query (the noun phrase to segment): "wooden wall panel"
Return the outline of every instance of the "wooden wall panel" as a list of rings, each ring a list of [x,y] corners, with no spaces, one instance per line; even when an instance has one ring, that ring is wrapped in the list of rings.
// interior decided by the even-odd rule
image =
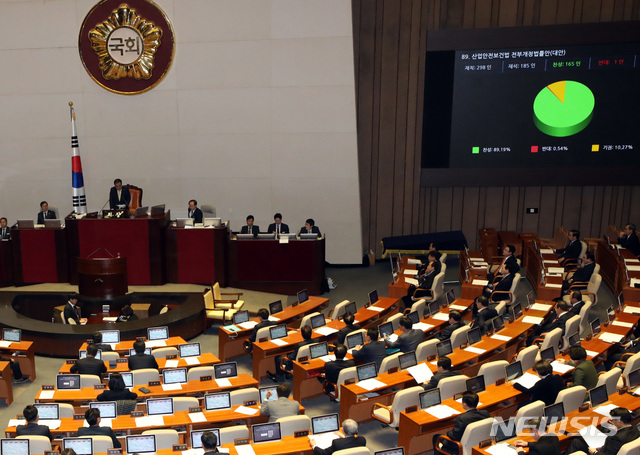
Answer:
[[[363,226],[363,249],[373,248],[379,258],[381,252],[380,241],[382,237],[448,230],[463,230],[472,248],[477,248],[477,230],[482,227],[538,233],[541,237],[552,237],[556,226],[580,229],[584,236],[599,237],[608,224],[623,224],[630,220],[640,225],[640,187],[600,187],[591,182],[583,187],[489,187],[423,188],[419,187],[422,125],[424,62],[428,30],[521,26],[631,20],[640,19],[640,0],[352,0],[361,206]],[[526,215],[526,207],[539,207],[538,215]]]

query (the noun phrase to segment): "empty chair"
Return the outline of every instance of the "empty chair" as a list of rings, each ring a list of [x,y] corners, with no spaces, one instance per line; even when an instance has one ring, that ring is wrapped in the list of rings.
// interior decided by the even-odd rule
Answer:
[[[506,372],[505,367],[510,363],[505,360],[499,360],[482,364],[478,372],[478,375],[484,375],[485,385],[494,384],[497,380],[502,379],[506,379]]]
[[[371,417],[396,429],[399,425],[400,413],[408,407],[416,404],[419,400],[419,394],[425,391],[422,386],[416,386],[398,391],[394,396],[391,406],[387,406],[377,403],[374,404],[371,413]]]
[[[174,412],[183,411],[189,411],[189,408],[194,407],[199,407],[199,400],[194,397],[173,397]]]
[[[87,435],[78,437],[82,438],[91,438],[93,441],[93,453],[106,453],[108,449],[113,449],[113,441],[110,436],[98,435]]]
[[[618,387],[621,388],[629,385],[628,377],[630,373],[636,369],[640,368],[640,353],[638,353],[630,356],[624,361],[616,363],[617,368],[623,368],[622,372],[621,377],[618,382]],[[625,359],[625,357],[622,358]]]
[[[263,327],[259,329],[258,330],[256,334],[256,341],[258,341],[258,342],[263,339],[270,339],[270,327]]]
[[[209,376],[214,377],[214,366],[200,366],[198,367],[193,367],[189,369],[187,373],[187,377],[188,381],[198,381],[201,377],[205,376]]]
[[[253,387],[248,388],[244,388],[239,390],[234,390],[230,392],[230,400],[231,406],[242,405],[247,401],[256,401],[258,404],[260,401],[260,397],[258,388]]]
[[[242,308],[245,302],[239,298],[244,294],[240,293],[221,293],[219,283],[216,282],[212,287],[212,289],[205,292],[203,296],[206,316],[204,322],[206,331],[209,321],[219,320],[224,322],[232,320],[234,314]]]
[[[178,351],[176,347],[162,347],[164,348],[153,349],[151,353],[155,359],[160,359],[165,358],[169,355],[178,355]]]
[[[342,300],[344,301],[338,303],[332,310],[330,310],[328,317],[333,320],[338,320],[345,314],[345,310],[346,306],[351,302],[348,300]]]
[[[424,299],[419,299],[413,303],[409,311],[409,313],[413,312],[415,311],[422,319],[424,316],[426,304],[426,300]],[[393,329],[396,330],[398,329]]]
[[[80,383],[81,387],[85,388],[86,387],[94,387],[94,385],[103,383],[101,382],[101,377],[94,375],[84,374],[80,374]]]
[[[347,381],[347,380],[356,379],[357,375],[357,367],[349,367],[341,370],[338,376],[337,384],[332,384],[335,390],[331,391],[327,390],[328,381],[325,380],[323,387],[325,394],[339,402],[340,398],[340,385]]]
[[[51,442],[47,436],[35,435],[25,435],[21,436],[16,436],[17,439],[29,439],[29,450],[30,454],[43,454],[47,451],[51,451]]]
[[[366,447],[354,447],[356,448],[345,449],[336,451],[332,454],[337,455],[371,455],[371,451]]]
[[[534,402],[524,406],[518,410],[515,416],[515,420],[516,424],[522,419],[526,422],[531,419],[536,418],[543,417],[545,404],[542,400],[538,400]]]
[[[570,318],[566,321],[565,332],[562,338],[562,350],[568,349],[570,345],[569,341],[569,337],[576,333],[579,333],[580,329],[580,324],[581,320],[579,314]]]
[[[513,360],[521,362],[522,370],[525,371],[530,370],[533,366],[536,360],[539,350],[537,346],[533,345],[534,346],[529,346],[520,350]]]
[[[611,395],[615,393],[617,389],[617,384],[621,376],[622,372],[619,368],[612,368],[611,370],[604,372],[600,373],[598,377],[598,381],[596,387],[603,385],[606,385],[607,394]]]
[[[395,367],[399,369],[399,356],[403,353],[400,352],[389,355],[382,360],[378,374],[387,373],[390,369]]]
[[[104,361],[111,361],[119,359],[120,357],[119,353],[114,351],[103,351],[101,354],[101,359]]]
[[[219,429],[220,437],[219,445],[225,444],[234,443],[235,439],[243,439],[249,437],[249,428],[245,425],[237,425],[233,426],[225,427]]]
[[[458,393],[464,392],[466,389],[466,382],[469,378],[465,375],[456,376],[445,378],[439,381],[438,386],[439,391],[440,389],[441,400],[451,398]]]
[[[541,352],[542,351],[550,347],[553,347],[555,356],[557,357],[559,353],[559,346],[562,336],[562,328],[556,328],[547,333],[542,342],[539,348]]]
[[[478,446],[481,441],[491,438],[491,430],[494,424],[494,418],[488,418],[469,424],[466,428],[460,442],[454,441],[445,436],[440,436],[437,442],[438,444],[444,440],[447,440],[459,447],[457,453],[460,455],[471,455],[473,447]]]
[[[576,410],[581,406],[585,399],[586,393],[587,391],[585,387],[581,386],[574,386],[563,390],[559,392],[555,402],[556,404],[562,402],[564,406],[565,415]]]
[[[156,439],[156,449],[159,450],[165,449],[170,450],[174,447],[172,446],[180,443],[179,435],[177,431],[173,429],[155,429],[143,431],[142,435],[155,435]]]
[[[451,344],[454,350],[460,346],[468,341],[467,334],[471,328],[470,324],[459,328],[453,331],[450,338]]]
[[[591,303],[596,304],[597,298],[597,293],[601,285],[602,281],[602,276],[594,269],[590,279],[588,282],[586,290],[581,290],[582,297],[585,303]],[[566,302],[570,302],[570,293],[562,297]]]
[[[580,334],[584,334],[585,336],[589,334],[591,329],[588,317],[589,316],[589,312],[593,304],[594,303],[585,300],[584,304],[579,313],[580,319]]]
[[[280,423],[281,429],[281,436],[292,436],[298,431],[311,431],[311,420],[308,416],[304,415],[297,415],[295,416],[288,416],[279,418],[275,421]]]
[[[75,413],[74,406],[68,403],[58,403],[59,407],[59,417],[62,418],[74,417]]]
[[[404,315],[403,313],[398,313],[388,318],[387,321],[392,323],[392,327],[394,332],[400,328],[400,319],[405,316]]]
[[[499,316],[505,315],[504,314],[507,306],[507,302],[505,301],[501,301],[495,308],[495,309]]]
[[[423,342],[418,345],[416,349],[416,359],[418,363],[426,361],[429,357],[437,354],[436,346],[440,341],[435,338],[428,340]]]
[[[145,369],[133,370],[133,382],[134,386],[139,385],[147,385],[151,381],[155,381],[159,380],[159,374],[158,370],[150,368]]]
[[[123,415],[129,415],[136,410],[137,404],[137,400],[116,400],[116,411],[118,416]]]

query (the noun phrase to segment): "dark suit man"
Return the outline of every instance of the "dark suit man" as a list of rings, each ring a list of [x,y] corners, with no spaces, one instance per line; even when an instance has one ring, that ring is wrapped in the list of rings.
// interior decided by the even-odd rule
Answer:
[[[76,293],[70,293],[68,297],[68,302],[65,306],[63,310],[63,315],[65,323],[69,323],[69,319],[73,319],[77,324],[87,323],[87,318],[80,318],[79,311],[77,304],[79,295]]]
[[[578,451],[582,451],[588,454],[595,455],[617,455],[623,445],[636,440],[640,437],[640,431],[632,423],[633,418],[631,413],[626,408],[618,407],[609,411],[612,418],[610,422],[617,430],[614,434],[606,438],[603,446],[597,450],[588,448],[589,447],[582,437],[577,437],[572,439],[569,449],[566,453],[572,453]]]
[[[124,205],[124,209],[128,210],[131,202],[131,195],[128,187],[123,187],[122,180],[120,179],[114,179],[114,186],[110,190],[109,201],[111,210],[115,210],[121,207],[117,207]]]
[[[288,225],[282,222],[282,214],[277,212],[274,216],[274,223],[270,224],[268,228],[268,233],[286,234],[289,233],[289,229]]]
[[[305,226],[300,229],[299,234],[299,235],[304,234],[310,233],[314,233],[318,235],[318,237],[321,237],[321,233],[319,229],[315,224],[314,220],[310,218],[306,220],[305,225]]]
[[[563,260],[568,259],[575,259],[580,257],[582,246],[579,238],[580,234],[578,230],[571,230],[568,235],[568,242],[565,248],[556,250],[556,255],[557,253],[559,259]]]
[[[449,310],[449,325],[437,334],[434,337],[441,341],[445,341],[450,339],[452,333],[459,328],[463,327],[464,323],[461,322],[462,318],[460,311],[456,310]]]
[[[486,296],[482,295],[477,297],[475,301],[477,312],[474,317],[472,323],[473,327],[480,327],[482,335],[486,333],[492,323],[492,319],[498,316],[498,314],[494,307],[490,306],[489,300]]]
[[[85,413],[85,419],[90,427],[80,427],[77,432],[78,436],[98,435],[111,437],[113,444],[113,448],[121,448],[121,444],[110,427],[100,427],[99,425],[101,420],[99,408],[90,408]]]
[[[7,218],[3,217],[1,218],[0,219],[0,240],[10,240],[11,238],[10,228],[7,225]]]
[[[525,405],[540,400],[544,402],[546,407],[555,403],[558,393],[565,388],[563,379],[559,376],[553,374],[553,369],[549,360],[542,360],[534,363],[534,369],[541,379],[530,388],[526,388],[517,382],[512,385],[516,390],[520,391],[529,396],[531,399],[521,405]]]
[[[503,249],[503,255],[504,259],[497,268],[493,269],[489,268],[489,271],[487,275],[487,279],[491,284],[494,280],[496,278],[502,279],[503,275],[507,274],[507,264],[511,264],[517,267],[515,273],[519,272],[519,268],[516,257],[515,258],[514,254],[516,250],[515,246],[511,245],[506,245]],[[496,267],[495,265],[492,267]]]
[[[342,422],[342,427],[345,437],[334,439],[330,447],[326,449],[321,448],[316,446],[315,440],[311,442],[313,449],[315,455],[331,455],[336,451],[358,447],[366,447],[366,439],[363,437],[357,436],[358,429],[358,425],[353,419],[347,419]]]
[[[269,321],[269,310],[265,308],[261,308],[257,313],[259,318],[260,318],[260,322],[254,327],[252,333],[249,338],[249,342],[252,343],[256,342],[258,332],[261,328],[266,327],[277,325],[277,321]]]
[[[203,223],[203,212],[197,206],[197,200],[193,199],[189,201],[188,216],[190,218],[192,218],[194,223]]]
[[[509,299],[509,295],[507,292],[511,289],[515,275],[519,269],[518,264],[506,264],[505,267],[508,273],[502,277],[502,278],[496,285],[490,284],[485,287],[483,294],[489,298],[494,302],[498,302],[501,300]]]
[[[113,350],[110,344],[102,343],[102,333],[98,331],[95,331],[92,337],[93,339],[93,343],[96,347],[98,349],[104,352],[107,351],[113,351]]]
[[[417,288],[412,285],[408,288],[407,295],[402,298],[405,310],[410,308],[414,302],[422,298],[432,298],[432,288],[435,277],[440,273],[441,265],[439,261],[432,260],[427,265],[422,275],[417,275],[419,283]]]
[[[582,299],[582,295],[580,291],[572,291],[570,298],[570,307],[569,312],[573,315],[579,315],[581,311],[585,304],[585,303]]]
[[[360,347],[357,346],[353,349],[352,354],[353,358],[357,360],[361,360],[365,363],[375,362],[377,370],[379,370],[382,360],[387,356],[385,342],[383,341],[378,341],[378,337],[379,333],[377,328],[371,327],[367,329],[367,343]]]
[[[470,424],[490,417],[489,411],[483,410],[476,410],[479,400],[478,395],[474,392],[464,392],[462,395],[462,406],[465,412],[454,417],[454,425],[453,429],[447,432],[447,436],[454,441],[460,441],[468,425]],[[437,449],[436,441],[440,435],[436,434],[433,438],[434,453],[457,453],[457,447],[448,441],[445,441],[441,449]]]
[[[258,235],[260,231],[260,230],[259,226],[255,225],[254,222],[254,216],[249,214],[246,218],[246,225],[241,228],[241,234],[252,234],[255,236],[254,237]]]
[[[201,440],[202,446],[205,451],[205,455],[210,454],[219,453],[217,448],[218,442],[216,434],[210,431],[206,431],[202,433]]]
[[[294,346],[293,351],[286,354],[285,356],[285,364],[288,365],[287,368],[292,369],[292,363],[297,357],[299,349],[303,346],[314,344],[317,342],[311,338],[313,333],[311,326],[307,325],[300,328],[300,332],[304,340]],[[277,379],[284,373],[286,379],[291,379],[292,377],[290,373],[285,373],[282,369],[281,365],[282,355],[275,356],[275,374],[267,370],[267,375],[273,382],[282,382]]]
[[[595,256],[593,252],[587,251],[584,256],[581,267],[575,270],[575,272],[565,280],[563,280],[562,290],[562,294],[566,293],[571,285],[573,285],[572,290],[587,289],[587,283],[590,279],[595,269]],[[577,284],[579,283],[586,283],[584,284]]]
[[[437,388],[440,381],[445,378],[462,375],[460,371],[452,370],[452,364],[450,358],[445,356],[438,358],[437,363],[437,372],[430,378],[429,382],[423,383],[422,385],[425,390],[429,390]]]
[[[618,243],[623,247],[629,250],[633,255],[638,256],[640,255],[640,241],[636,233],[636,226],[633,224],[627,224],[618,239]]]
[[[133,345],[135,355],[129,356],[128,360],[128,364],[129,370],[134,370],[148,368],[158,369],[158,365],[156,360],[152,355],[144,353],[145,349],[145,341],[136,341]]]
[[[45,200],[40,203],[41,211],[38,213],[37,218],[37,224],[44,224],[44,220],[47,219],[57,219],[57,217],[54,211],[48,209],[48,204]]]
[[[353,360],[345,360],[344,358],[347,352],[347,347],[343,344],[338,344],[336,347],[334,352],[336,359],[335,361],[330,361],[325,363],[325,372],[318,377],[320,382],[324,382],[325,378],[330,384],[337,384],[339,373],[345,368],[356,366]],[[332,385],[328,385],[327,389],[330,393],[334,390]]]
[[[31,435],[39,435],[46,436],[52,441],[52,436],[49,427],[38,424],[38,411],[36,407],[28,404],[23,411],[23,415],[27,423],[26,425],[18,425],[16,428],[16,436]]]
[[[569,304],[562,300],[561,300],[556,303],[554,310],[551,314],[552,318],[542,325],[537,328],[529,337],[527,343],[529,345],[533,344],[533,341],[540,336],[544,337],[549,332],[557,328],[562,329],[562,335],[564,335],[567,321],[576,315],[569,311],[571,307]],[[556,316],[553,319],[554,312]]]
[[[351,312],[345,314],[343,318],[343,322],[345,323],[345,327],[340,329],[337,334],[337,344],[344,344],[347,336],[352,332],[360,329],[360,326],[358,324],[354,324],[355,320],[355,316]]]
[[[560,443],[557,435],[546,433],[547,425],[547,419],[535,418],[526,423],[529,427],[533,427],[533,442],[529,441],[518,440],[513,443],[517,448],[528,447],[528,454],[533,455],[561,455]],[[525,452],[521,450],[518,450],[518,454],[524,454]]]
[[[73,373],[95,375],[101,378],[107,371],[104,361],[95,358],[98,350],[94,344],[89,344],[87,347],[87,354],[86,358],[78,359],[76,363],[70,367],[70,372]]]
[[[407,317],[402,317],[400,320],[400,327],[401,333],[395,341],[391,342],[386,334],[385,337],[385,342],[388,349],[399,349],[400,352],[405,353],[415,351],[418,345],[424,341],[424,332],[416,329],[412,329],[413,321]]]

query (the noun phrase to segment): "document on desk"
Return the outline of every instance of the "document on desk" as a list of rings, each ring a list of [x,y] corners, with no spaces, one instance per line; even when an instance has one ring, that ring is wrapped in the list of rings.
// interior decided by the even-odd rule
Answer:
[[[388,340],[392,342],[392,343],[398,340],[398,335],[394,333],[391,333],[393,334],[387,336]]]
[[[10,346],[12,342],[10,341],[6,341],[2,340],[1,342],[0,340],[0,348],[6,348],[10,347]]]
[[[258,323],[259,322],[253,321],[245,321],[247,322],[240,323],[239,326],[244,329],[247,330],[253,329]]]
[[[562,286],[562,284],[554,283],[547,283],[546,282],[545,287],[550,288],[561,288]]]
[[[257,414],[259,411],[259,409],[249,407],[241,405],[233,411],[244,415],[246,415],[251,416]]]
[[[627,267],[626,267],[628,271],[640,271],[640,265],[627,265]]]
[[[386,384],[374,378],[372,378],[361,381],[360,381],[355,384],[362,388],[369,391],[379,388],[385,387],[387,385]]]
[[[499,443],[484,450],[492,455],[517,455],[517,451],[514,445],[506,443]]]
[[[202,448],[197,448],[193,449],[193,448],[181,452],[182,454],[183,455],[203,455],[204,453],[204,449]],[[217,447],[219,453],[220,452],[222,451],[220,447]]]
[[[478,279],[474,279],[471,284],[474,285],[480,286],[484,286],[488,285],[488,280]]]
[[[420,265],[423,263],[418,259],[409,258],[408,260],[407,258],[407,263],[413,265]]]
[[[318,358],[321,360],[326,363],[326,362],[335,361],[336,359],[335,355],[331,354],[326,355]]]
[[[433,319],[444,321],[448,321],[449,319],[449,315],[450,314],[446,313],[439,312],[432,316]]]
[[[461,305],[452,304],[448,306],[450,307],[448,308],[453,309],[460,311],[465,311],[469,308],[467,306]]]
[[[216,378],[215,381],[219,387],[229,387],[232,385],[230,380],[226,378]]]
[[[626,305],[622,313],[633,314],[640,314],[640,307],[635,307],[627,305],[627,307]]]
[[[102,318],[103,322],[116,322],[118,318],[119,317],[104,317]]]
[[[433,328],[435,326],[426,323],[420,322],[412,324],[412,328],[423,331],[427,331]]]
[[[599,353],[595,351],[585,350],[586,354],[588,358],[591,357],[591,358],[596,357],[600,354]]]
[[[608,436],[600,431],[594,426],[590,425],[579,430],[579,434],[581,435],[589,447],[595,449],[599,448],[603,446],[607,437]]]
[[[556,372],[560,374],[564,374],[574,369],[574,367],[570,365],[561,363],[559,361],[555,360],[551,363],[554,372]]]
[[[378,307],[372,305],[367,308],[369,310],[377,312],[380,312],[384,310],[384,308]]]
[[[415,276],[417,271],[414,269],[406,269],[403,271],[403,275],[411,276]]]
[[[277,346],[286,346],[288,343],[285,341],[281,339],[276,339],[274,340],[270,340],[271,343],[276,345]]]
[[[429,380],[433,375],[432,371],[429,368],[427,364],[423,363],[418,364],[411,367],[407,368],[407,370],[416,381],[419,384],[423,383]]]
[[[182,384],[180,383],[177,383],[173,384],[162,384],[162,387],[163,391],[177,391],[182,390]]]
[[[490,337],[490,338],[502,341],[510,341],[511,339],[511,337],[497,334],[495,334]]]
[[[234,446],[236,450],[238,455],[256,455],[254,450],[251,444],[245,444],[241,445],[236,445]]]
[[[19,425],[24,425],[27,423],[26,420],[22,419],[17,419],[13,418],[15,419],[10,419],[7,425],[7,427],[15,427]]]
[[[404,281],[405,279],[405,282],[412,285],[417,286],[419,285],[419,281],[417,279],[413,278],[412,278],[405,276]]]
[[[207,421],[207,419],[203,412],[195,412],[193,413],[189,413],[188,415],[192,423],[196,423],[205,422]]]
[[[484,258],[478,257],[470,257],[469,260],[473,262],[483,262],[484,260]]]
[[[626,322],[615,320],[610,324],[614,326],[619,326],[627,328],[629,328],[633,327],[633,323]]]
[[[522,322],[530,324],[538,325],[542,323],[543,319],[542,317],[529,316],[525,316]]]
[[[617,334],[609,332],[602,332],[598,337],[600,340],[609,343],[617,343],[621,341],[624,337],[625,336],[621,334]]]
[[[199,356],[188,356],[190,357],[185,357],[184,359],[188,366],[189,365],[198,365],[201,363],[198,357]]]
[[[39,399],[53,399],[54,397],[55,390],[44,390],[40,392]]]
[[[330,335],[339,331],[335,328],[324,326],[315,330],[315,332],[321,335],[326,336]]]
[[[471,352],[475,354],[483,354],[487,351],[486,350],[471,346],[468,346],[468,347],[464,349],[464,351]]]
[[[270,315],[268,319],[269,321],[276,322],[280,321],[280,319],[274,316]]]
[[[545,254],[553,254],[554,252],[553,250],[548,248],[543,248],[545,249],[540,249],[540,253]]]
[[[42,420],[38,420],[38,424],[44,425],[48,427],[49,429],[54,430],[59,428],[61,424],[61,420],[57,419],[40,419]],[[101,419],[102,421],[107,420],[112,420],[110,419]]]
[[[610,415],[610,411],[618,407],[616,404],[608,404],[600,406],[599,406],[593,409],[593,411],[603,416],[609,417]]]
[[[454,409],[447,405],[441,405],[432,406],[428,408],[424,409],[424,411],[437,418],[440,419],[448,418],[449,417],[460,414],[461,412]]]
[[[138,427],[142,427],[161,426],[165,425],[163,415],[157,415],[155,416],[147,416],[139,417],[135,418],[136,426]]]
[[[166,360],[165,364],[165,368],[176,368],[178,365],[179,361],[175,359],[169,359],[171,360]]]
[[[543,311],[547,311],[551,309],[552,307],[553,306],[549,304],[537,303],[533,303],[535,304],[531,305],[530,309],[535,310]]]
[[[563,274],[564,272],[564,268],[562,267],[548,267],[547,271],[553,274]]]
[[[472,261],[473,265],[473,267],[487,267],[488,265],[489,264],[485,261],[482,260],[478,261]]]
[[[166,344],[166,340],[151,340],[145,342],[145,346],[148,348],[164,347],[168,346]]]
[[[535,385],[540,379],[538,376],[527,372],[526,372],[520,377],[514,381],[514,384],[519,384],[523,387],[529,389]]]
[[[309,435],[308,437],[310,441],[315,441],[316,445],[317,446],[322,449],[328,449],[331,445],[333,440],[340,438],[342,437],[335,432],[327,432],[329,433],[324,433],[316,435]]]

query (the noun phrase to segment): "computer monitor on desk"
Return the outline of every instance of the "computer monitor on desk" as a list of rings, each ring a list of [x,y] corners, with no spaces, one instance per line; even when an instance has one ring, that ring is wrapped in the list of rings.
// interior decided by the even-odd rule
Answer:
[[[55,403],[49,403],[45,404],[41,403],[37,403],[33,405],[38,409],[38,416],[39,420],[57,420],[60,418],[59,413],[59,404]]]
[[[193,226],[194,222],[194,218],[178,218],[175,223],[177,228],[183,228],[187,226]]]
[[[173,402],[173,398],[149,398],[146,402],[148,416],[157,415],[168,415],[173,414],[174,410]]]
[[[496,333],[504,328],[504,320],[501,315],[498,315],[498,316],[492,319],[493,328]]]
[[[412,351],[407,353],[399,355],[399,364],[400,370],[404,370],[413,366],[417,365],[417,360],[416,356],[415,351]]]
[[[144,354],[149,355],[151,355],[152,349],[153,348],[145,348],[144,353]],[[129,356],[137,355],[134,348],[130,348],[129,351]]]
[[[307,289],[303,289],[297,293],[297,298],[298,304],[301,304],[309,300],[308,291]]]
[[[215,393],[205,394],[204,403],[205,401],[205,409],[208,411],[223,409],[227,409],[231,407],[230,392],[222,392],[220,393]]]
[[[381,324],[379,327],[379,334],[381,338],[384,338],[386,334],[386,336],[390,336],[394,333],[393,326],[392,322],[388,322]]]
[[[100,330],[102,331],[98,331],[102,334],[102,343],[109,344],[116,344],[120,343],[120,331],[118,330]]]
[[[555,350],[553,346],[552,346],[540,351],[540,356],[542,360],[547,360],[551,362],[555,361]]]
[[[180,359],[181,358],[199,356],[201,355],[201,350],[200,343],[192,343],[180,344],[178,347]]]
[[[214,373],[215,379],[221,379],[228,378],[237,377],[237,366],[236,362],[230,362],[226,363],[214,364]]]
[[[156,439],[155,435],[146,435],[130,435],[125,438],[126,453],[130,454],[137,453],[153,453],[157,452],[156,447]]]
[[[592,409],[608,401],[609,399],[607,391],[607,386],[605,384],[594,388],[589,391],[589,395]]]
[[[516,362],[509,364],[505,367],[506,379],[509,382],[514,380],[518,378],[523,375],[522,366],[521,361],[516,361]]]
[[[275,233],[258,233],[257,238],[260,239],[268,239],[270,240],[275,239]],[[288,235],[290,234],[280,234],[281,239],[283,237],[289,236]]]
[[[9,328],[3,328],[3,333],[2,338],[4,341],[15,342],[21,342],[21,329]]]
[[[377,371],[375,362],[364,364],[356,367],[358,381],[362,381],[373,378],[377,377]]]
[[[357,333],[349,335],[347,335],[346,340],[346,345],[348,349],[352,349],[357,346],[359,345],[363,345],[364,341],[363,332],[357,332]]]
[[[322,357],[328,355],[328,346],[327,342],[320,342],[322,343],[317,343],[309,346],[309,351],[311,359],[314,359]]]
[[[420,316],[417,311],[413,311],[413,312],[408,313],[407,317],[411,320],[413,324],[419,323],[420,321]]]
[[[477,376],[466,380],[466,391],[471,392],[479,393],[485,390],[485,384],[484,375],[479,375]]]
[[[275,315],[273,314],[279,313],[283,311],[283,307],[281,299],[273,302],[269,303],[269,311],[270,315]]]
[[[286,337],[287,335],[287,328],[285,324],[281,324],[275,326],[269,327],[269,328],[270,339],[272,340]]]
[[[161,205],[156,205],[151,207],[150,212],[150,216],[154,217],[164,215],[165,211],[165,204],[159,204]]]
[[[315,240],[318,238],[318,234],[316,233],[304,233],[300,234],[299,238],[303,240]]]
[[[564,419],[565,415],[563,402],[559,402],[551,405],[544,408],[544,417],[546,417],[550,423],[553,423]]]
[[[90,408],[95,408],[100,410],[100,419],[112,419],[117,417],[117,405],[116,401],[105,401],[103,402],[91,402],[89,405]]]
[[[378,451],[375,452],[374,455],[404,455],[404,448],[402,447],[395,447],[395,448]]]
[[[268,386],[266,387],[261,387],[259,390],[260,398],[260,402],[262,403],[270,401],[275,401],[278,399],[277,392],[277,386]],[[267,399],[267,395],[270,391],[271,393]]]
[[[258,424],[252,426],[252,437],[253,443],[257,443],[277,441],[281,439],[281,434],[280,423],[276,422],[272,422],[274,423]]]
[[[432,301],[434,302],[429,303],[429,314],[432,316],[440,312],[440,306],[438,300]]]
[[[330,432],[339,431],[339,414],[330,414],[312,417],[311,421],[313,434],[320,434]]]
[[[475,327],[471,329],[467,332],[468,345],[472,345],[481,341],[482,337],[481,332],[481,328],[479,327]]]
[[[60,390],[81,390],[80,374],[58,374],[56,379],[57,389]]]
[[[167,326],[162,326],[158,327],[151,327],[146,330],[148,335],[147,339],[150,341],[165,340],[169,338],[169,330]]]
[[[310,321],[312,329],[315,329],[326,325],[326,320],[323,314],[317,314],[319,315],[312,316]]]
[[[378,294],[377,290],[372,290],[374,291],[369,292],[368,296],[370,305],[373,305],[379,301]]]
[[[63,438],[63,450],[69,449],[73,449],[76,455],[93,455],[93,442],[92,438],[82,438],[78,437],[76,438]]]
[[[166,369],[162,371],[163,380],[163,384],[172,384],[187,383],[187,368],[178,368],[174,369]]]
[[[85,350],[79,350],[79,354],[78,357],[79,359],[83,359],[87,357],[87,351]],[[101,360],[102,359],[101,354],[102,356],[102,350],[100,349],[98,349],[95,356],[95,359]]]
[[[218,445],[220,445],[220,436],[219,429],[215,428],[211,428],[209,429],[204,429],[192,430],[190,434],[191,442],[191,449],[197,449],[202,448],[202,443],[201,439],[203,433],[208,431],[214,433],[216,436],[216,440],[218,441]]]
[[[446,299],[447,305],[451,305],[455,300],[454,290],[452,289],[450,289],[446,294]]]
[[[441,342],[436,345],[436,349],[437,355],[438,358],[443,357],[452,353],[453,351],[452,347],[451,340],[446,340],[442,342]]]
[[[142,207],[138,207],[135,209],[134,216],[136,218],[140,217],[144,217],[148,216],[148,212],[149,208],[148,206],[144,206]]]
[[[233,317],[233,324],[238,325],[236,324],[241,324],[249,321],[249,314],[248,310],[242,310],[244,311],[239,311],[234,314]]]
[[[17,220],[17,224],[19,229],[34,229],[35,223],[34,225],[34,220]]]
[[[522,309],[522,305],[519,303],[516,304],[512,306],[512,312],[514,320],[516,320],[521,317],[523,313]]]
[[[420,393],[419,397],[420,407],[422,409],[441,404],[441,399],[440,390],[437,388]]]
[[[236,234],[236,239],[239,240],[252,240],[257,237],[253,234],[245,234],[240,233]]]
[[[30,455],[30,448],[28,439],[17,439],[13,438],[9,439],[2,438],[0,441],[0,453],[3,455]]]
[[[355,302],[350,302],[344,306],[344,314],[346,314],[350,313],[355,315],[357,312],[357,307]]]

